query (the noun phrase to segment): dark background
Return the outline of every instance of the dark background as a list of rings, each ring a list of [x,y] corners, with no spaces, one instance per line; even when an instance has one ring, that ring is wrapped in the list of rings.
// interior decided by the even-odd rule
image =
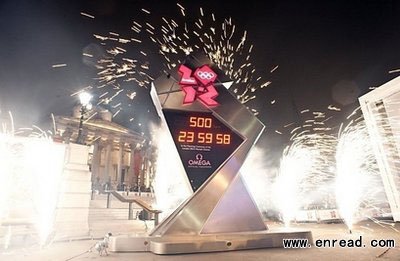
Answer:
[[[219,17],[232,17],[239,31],[248,30],[248,41],[254,44],[252,61],[272,84],[258,93],[255,101],[249,104],[260,111],[259,118],[266,124],[267,129],[260,144],[277,155],[288,142],[288,131],[282,127],[291,122],[299,124],[313,116],[299,112],[305,109],[312,111],[321,111],[333,116],[332,125],[338,125],[358,104],[357,97],[397,76],[398,72],[389,74],[390,70],[400,68],[400,5],[398,1],[251,1],[235,4],[231,1],[208,1],[178,1],[187,8],[187,13],[197,13],[200,6],[207,12],[212,11]],[[1,117],[5,118],[7,110],[13,113],[17,127],[43,123],[49,120],[50,113],[68,115],[77,101],[71,94],[87,85],[95,85],[96,69],[84,62],[82,52],[92,44],[99,44],[92,34],[112,31],[129,34],[132,18],[140,22],[144,15],[140,8],[152,10],[152,15],[162,14],[173,17],[179,14],[175,1],[130,1],[126,0],[104,1],[67,1],[1,0],[0,5],[0,101]],[[148,133],[147,121],[155,119],[152,106],[148,101],[146,89],[132,86],[138,93],[137,99],[131,105],[131,109],[119,114],[115,120],[139,132]],[[341,108],[340,112],[327,110],[329,104]],[[86,18],[79,13],[84,12],[94,15],[95,19]],[[53,64],[67,63],[66,67],[52,68]],[[280,66],[273,74],[269,73],[276,65]],[[275,130],[281,131],[283,135],[277,134]],[[134,121],[126,120],[135,117]]]

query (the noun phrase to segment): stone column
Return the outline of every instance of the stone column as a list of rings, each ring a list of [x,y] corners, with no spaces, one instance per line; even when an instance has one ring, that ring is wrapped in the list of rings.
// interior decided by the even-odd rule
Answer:
[[[145,152],[142,147],[142,149],[139,151],[141,159],[141,164],[139,168],[139,186],[144,186],[145,182],[146,162],[146,156]]]
[[[111,181],[111,176],[110,176],[112,169],[112,142],[107,142],[107,143],[105,147],[105,170],[103,180],[105,182]]]
[[[134,186],[137,185],[137,177],[135,171],[135,161],[134,156],[136,148],[136,144],[130,144],[130,148],[131,150],[130,155],[129,166],[129,179],[130,185]]]
[[[101,162],[101,152],[102,148],[99,142],[99,140],[96,140],[94,144],[92,159],[91,166],[92,178],[92,182],[95,182],[97,177],[101,178],[100,177],[100,175],[99,171]]]
[[[119,145],[118,157],[117,162],[117,178],[118,184],[121,184],[122,180],[122,172],[123,156],[124,144],[122,141]]]

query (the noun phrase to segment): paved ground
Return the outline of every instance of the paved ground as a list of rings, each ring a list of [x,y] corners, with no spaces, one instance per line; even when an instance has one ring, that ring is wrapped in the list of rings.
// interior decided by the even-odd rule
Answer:
[[[361,248],[343,248],[338,246],[327,248],[317,248],[316,246],[306,249],[266,249],[199,254],[179,255],[160,256],[150,253],[111,253],[107,256],[99,256],[97,252],[87,252],[98,240],[84,240],[54,243],[42,249],[36,246],[26,246],[23,248],[13,247],[6,250],[0,250],[0,260],[38,260],[42,261],[47,260],[139,260],[147,261],[160,260],[214,260],[250,261],[263,260],[321,260],[325,261],[332,260],[336,261],[343,260],[400,260],[400,246],[385,251],[389,248],[374,248],[370,246],[370,241],[374,239],[382,240],[394,239],[396,244],[400,244],[400,224],[393,225],[377,224],[371,221],[369,222],[363,222],[355,226],[351,235],[344,224],[300,224],[292,226],[304,229],[310,229],[313,233],[314,243],[319,239],[343,239],[347,240],[352,239],[359,239],[361,235],[366,246]],[[269,227],[279,227],[279,224],[269,223]]]

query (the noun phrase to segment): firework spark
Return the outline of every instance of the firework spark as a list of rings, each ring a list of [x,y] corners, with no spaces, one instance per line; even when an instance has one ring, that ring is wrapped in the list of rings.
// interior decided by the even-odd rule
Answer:
[[[257,90],[270,86],[271,82],[258,75],[255,67],[252,63],[252,57],[253,45],[247,42],[247,31],[240,32],[231,18],[218,21],[213,13],[207,13],[203,8],[199,8],[199,16],[188,21],[185,7],[180,4],[176,4],[179,10],[177,17],[173,18],[161,17],[159,21],[155,21],[153,15],[150,20],[141,22],[133,21],[131,27],[133,36],[123,37],[111,31],[108,35],[94,35],[102,44],[109,46],[106,56],[99,60],[98,66],[100,70],[98,79],[99,83],[98,88],[108,87],[113,90],[101,99],[100,103],[111,103],[116,96],[110,93],[120,90],[128,96],[134,91],[122,82],[133,82],[142,87],[148,87],[153,79],[152,72],[158,75],[161,72],[169,70],[182,63],[187,55],[200,52],[204,53],[237,84],[233,92],[242,103],[247,103],[255,99]],[[160,54],[164,62],[161,66],[150,66],[149,60],[153,59],[155,54]],[[148,51],[148,42],[154,43],[155,51]],[[142,9],[143,13],[150,14],[150,10]],[[274,72],[279,66],[275,66],[270,72]],[[258,110],[252,109],[253,113],[258,114]],[[197,16],[191,14],[192,18]],[[120,39],[131,39],[122,41]],[[130,46],[124,47],[127,43]]]
[[[56,68],[65,67],[68,65],[64,63],[62,64],[56,64],[52,65],[52,68]]]
[[[93,19],[96,17],[94,16],[84,12],[79,13],[83,16]]]

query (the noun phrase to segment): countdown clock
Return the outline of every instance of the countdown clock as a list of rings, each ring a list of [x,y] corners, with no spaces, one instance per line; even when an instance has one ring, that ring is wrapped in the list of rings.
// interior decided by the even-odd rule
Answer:
[[[312,241],[311,232],[269,232],[253,199],[239,171],[247,156],[265,127],[228,89],[228,77],[205,56],[188,55],[182,65],[173,69],[153,82],[150,94],[161,121],[162,130],[169,132],[170,136],[162,140],[169,151],[168,159],[171,164],[165,164],[165,168],[174,166],[161,174],[167,179],[166,188],[179,190],[181,185],[186,192],[189,188],[181,178],[186,175],[194,191],[192,195],[171,208],[164,208],[172,213],[155,227],[149,235],[141,240],[134,238],[121,237],[119,244],[120,251],[128,251],[133,248],[137,251],[151,251],[157,254],[174,254],[223,251],[282,246],[283,238],[302,238]],[[168,194],[163,196],[172,203],[177,202],[177,198]],[[117,240],[111,241],[111,247],[117,245]],[[174,187],[167,184],[174,183]]]
[[[219,119],[210,112],[200,112],[173,110],[164,109],[163,112],[187,175],[193,190],[196,191],[239,146],[244,140],[240,135],[227,126]]]

